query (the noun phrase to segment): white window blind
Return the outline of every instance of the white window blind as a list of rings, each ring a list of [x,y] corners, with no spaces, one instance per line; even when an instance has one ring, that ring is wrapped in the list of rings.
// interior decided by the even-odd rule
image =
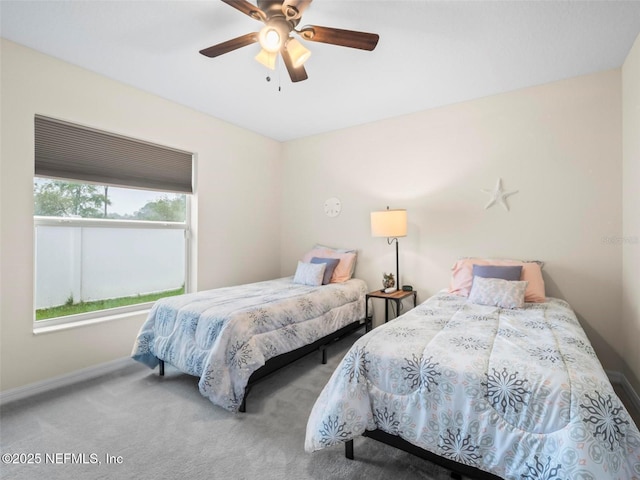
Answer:
[[[35,119],[35,176],[86,181],[96,183],[186,193],[192,193],[192,167],[193,157],[191,153],[165,147],[37,115]]]

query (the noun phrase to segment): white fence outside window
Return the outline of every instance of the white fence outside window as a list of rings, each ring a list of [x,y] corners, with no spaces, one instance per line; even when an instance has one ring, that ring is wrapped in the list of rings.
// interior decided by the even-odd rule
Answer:
[[[185,284],[186,260],[186,227],[184,223],[143,222],[79,219],[59,219],[36,217],[35,226],[36,253],[35,257],[36,277],[35,309],[39,309],[62,305],[73,299],[74,303],[132,296],[181,288]]]

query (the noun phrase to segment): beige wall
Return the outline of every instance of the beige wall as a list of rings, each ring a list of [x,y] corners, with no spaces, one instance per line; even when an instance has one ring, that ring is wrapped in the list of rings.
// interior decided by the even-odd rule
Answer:
[[[623,266],[623,327],[622,331],[625,342],[624,356],[626,361],[624,372],[625,376],[632,384],[636,392],[640,392],[640,35],[636,41],[622,68],[623,108],[623,231],[622,236]]]
[[[316,241],[360,250],[356,274],[367,281],[370,289],[381,287],[382,271],[395,271],[395,250],[384,239],[370,237],[369,212],[387,206],[408,209],[408,237],[400,239],[400,274],[402,282],[411,284],[418,290],[420,302],[448,284],[451,266],[459,256],[488,256],[544,260],[548,295],[566,298],[575,309],[606,369],[620,370],[623,339],[621,332],[621,248],[607,241],[622,232],[621,175],[621,78],[620,69],[563,81],[413,114],[286,143],[284,153],[282,271],[293,272],[296,259]],[[510,212],[497,205],[485,210],[489,196],[480,189],[493,189],[499,177],[505,189],[519,191],[508,199]],[[327,218],[323,212],[323,201],[332,195],[342,199],[343,211],[337,218]]]
[[[194,275],[198,288],[203,289],[276,277],[279,273],[279,231],[281,145],[274,141],[23,47],[2,39],[1,50],[1,150],[0,187],[1,305],[0,309],[1,387],[3,391],[67,373],[129,355],[137,332],[145,316],[139,315],[79,328],[34,336],[32,329],[33,307],[33,117],[37,113],[193,152],[198,156],[194,216],[199,244],[194,251],[195,264]]]
[[[628,98],[638,98],[638,43],[621,71],[609,71],[432,110],[281,144],[14,44],[2,40],[0,193],[1,391],[7,390],[128,355],[144,315],[38,336],[32,334],[33,274],[32,180],[33,172],[33,114],[39,113],[197,153],[197,165],[195,277],[200,290],[294,273],[296,259],[316,242],[359,248],[357,275],[367,281],[371,289],[380,287],[382,272],[395,270],[395,250],[382,239],[369,237],[369,212],[386,206],[409,209],[409,234],[400,240],[401,282],[415,285],[420,302],[448,284],[450,266],[458,256],[483,255],[544,260],[548,294],[566,299],[573,305],[606,369],[639,373],[638,268],[622,270],[622,256],[633,265],[638,263],[638,245],[615,243],[621,235],[638,235],[638,110],[628,110]],[[520,190],[509,198],[510,212],[498,205],[484,210],[489,197],[481,189],[492,189],[501,177],[506,190]],[[342,214],[332,219],[322,213],[325,198],[337,195],[343,202]],[[624,230],[622,197],[622,79],[625,85]]]

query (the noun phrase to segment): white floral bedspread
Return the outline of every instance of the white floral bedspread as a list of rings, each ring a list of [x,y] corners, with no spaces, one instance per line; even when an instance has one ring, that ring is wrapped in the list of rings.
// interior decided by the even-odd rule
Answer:
[[[442,292],[397,319],[378,327],[355,343],[336,370],[315,404],[308,420],[305,449],[309,452],[350,440],[368,430],[380,429],[448,459],[478,468],[507,479],[640,480],[640,434],[612,387],[573,311],[566,302],[552,298],[541,304],[527,303],[523,309],[509,310],[468,303],[466,298]]]
[[[159,358],[189,374],[200,377],[199,388],[201,393],[214,403],[231,411],[237,411],[242,402],[249,376],[269,359],[311,343],[355,321],[364,319],[366,283],[354,278],[346,282],[314,287],[292,283],[292,276],[274,280],[212,290],[161,299],[155,303],[134,344],[131,357],[153,368],[159,364]]]

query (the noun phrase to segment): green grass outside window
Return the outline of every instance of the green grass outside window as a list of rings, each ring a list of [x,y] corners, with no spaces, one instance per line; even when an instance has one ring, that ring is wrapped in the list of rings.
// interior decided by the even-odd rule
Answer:
[[[36,310],[36,321],[90,312],[155,301],[161,298],[183,294],[184,292],[184,287],[173,290],[151,294],[141,295],[96,301],[75,303],[70,302],[64,305]]]

